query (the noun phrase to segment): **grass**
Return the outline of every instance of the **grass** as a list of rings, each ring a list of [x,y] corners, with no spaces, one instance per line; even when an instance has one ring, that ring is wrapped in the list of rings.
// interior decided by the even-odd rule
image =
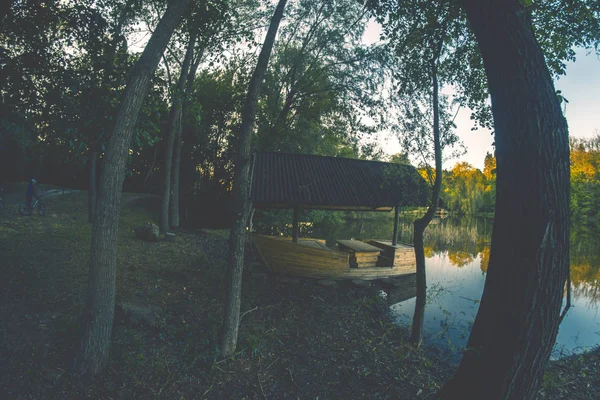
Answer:
[[[13,399],[128,399],[132,398],[191,399],[271,399],[288,398],[351,399],[424,398],[432,396],[450,375],[454,367],[433,350],[417,351],[407,344],[406,332],[382,316],[373,290],[342,285],[334,289],[317,286],[310,279],[288,284],[272,276],[251,272],[255,262],[252,251],[248,251],[244,280],[241,323],[237,354],[230,359],[219,360],[218,335],[222,321],[228,231],[179,231],[175,242],[148,243],[137,240],[132,232],[134,227],[157,219],[158,199],[124,194],[118,245],[117,302],[125,301],[154,307],[158,312],[154,326],[137,325],[116,314],[109,366],[103,374],[85,383],[69,371],[78,342],[79,318],[87,283],[91,228],[87,221],[86,192],[47,198],[47,217],[19,217],[12,211],[0,216],[0,293],[0,398]],[[542,394],[548,398],[563,392],[571,380],[564,371],[581,370],[581,363],[570,369],[562,364],[550,371]],[[585,379],[596,379],[589,370]]]
[[[159,310],[157,321],[153,327],[133,325],[116,314],[110,364],[104,374],[90,382],[82,382],[69,372],[78,340],[80,311],[83,303],[87,281],[91,228],[87,222],[86,192],[47,198],[47,217],[21,217],[10,211],[1,217],[0,238],[3,263],[0,267],[0,289],[2,293],[0,343],[0,398],[163,398],[167,399],[226,398],[340,398],[397,398],[422,390],[433,393],[439,386],[439,376],[447,376],[448,368],[439,363],[424,364],[425,354],[411,349],[405,342],[404,331],[376,315],[372,291],[343,286],[336,289],[322,288],[308,280],[289,285],[269,276],[245,272],[242,311],[249,311],[241,321],[237,356],[219,362],[218,337],[223,313],[224,287],[228,231],[179,231],[175,242],[148,243],[136,240],[133,227],[157,219],[157,198],[124,195],[118,245],[117,300],[152,306]],[[252,254],[248,254],[248,263],[253,263]],[[415,375],[417,369],[428,373]]]

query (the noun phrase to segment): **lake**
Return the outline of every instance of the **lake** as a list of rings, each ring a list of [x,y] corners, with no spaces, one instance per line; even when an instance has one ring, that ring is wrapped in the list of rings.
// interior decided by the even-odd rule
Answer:
[[[425,249],[427,273],[428,296],[424,324],[424,343],[440,345],[456,356],[465,347],[473,320],[477,312],[488,266],[493,219],[448,217],[435,219],[425,232]],[[572,306],[560,328],[552,358],[583,352],[596,346],[600,340],[600,319],[598,312],[600,300],[600,236],[596,227],[573,226],[571,237]],[[364,217],[360,217],[344,221],[326,221],[305,226],[302,235],[326,238],[329,245],[334,246],[337,239],[391,239],[394,219],[388,214],[364,213]],[[413,298],[390,306],[393,318],[401,325],[408,326],[412,323],[415,299]],[[416,216],[406,214],[401,216],[399,227],[400,242],[412,243],[412,221]]]

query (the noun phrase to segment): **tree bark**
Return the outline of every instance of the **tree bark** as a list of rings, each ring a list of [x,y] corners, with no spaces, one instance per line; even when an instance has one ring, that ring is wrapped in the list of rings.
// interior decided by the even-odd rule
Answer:
[[[181,70],[174,93],[168,122],[166,136],[165,159],[163,189],[163,193],[161,205],[161,210],[159,227],[161,233],[167,232],[170,226],[169,215],[169,205],[172,194],[171,178],[173,173],[172,168],[174,145],[181,122],[183,96],[187,79],[188,70],[192,61],[195,42],[195,35],[192,35],[188,44]]]
[[[557,335],[561,304],[569,268],[569,154],[568,131],[543,54],[533,34],[528,12],[517,1],[479,0],[464,0],[463,4],[484,60],[494,117],[497,166],[496,207],[488,272],[479,310],[473,325],[466,351],[455,375],[440,391],[439,397],[445,399],[532,399],[536,393]]]
[[[128,80],[126,89],[120,104],[115,126],[109,138],[101,174],[96,212],[92,232],[91,258],[86,302],[82,314],[82,332],[79,351],[74,366],[76,372],[82,375],[93,376],[102,371],[108,362],[114,313],[116,277],[116,253],[121,193],[127,154],[139,111],[150,84],[151,78],[175,28],[178,24],[189,0],[172,0],[151,37],[141,57],[136,63]]]
[[[258,99],[275,39],[287,0],[279,0],[278,4],[272,17],[264,43],[258,58],[257,65],[251,79],[242,114],[242,123],[236,159],[233,186],[233,222],[229,240],[230,249],[229,250],[227,292],[224,325],[221,334],[221,356],[226,357],[233,355],[237,344],[240,310],[241,292],[246,226],[249,208],[249,177],[251,146],[251,134],[254,124]]]
[[[172,172],[171,177],[171,184],[169,206],[169,215],[170,227],[173,229],[178,229],[180,225],[179,206],[179,193],[180,163],[182,147],[182,121],[183,111],[180,115],[180,119],[176,130],[173,153],[173,161],[171,169]]]
[[[432,193],[431,203],[425,215],[421,218],[414,221],[413,243],[415,251],[416,263],[416,286],[417,292],[411,332],[410,342],[418,348],[422,343],[422,335],[424,316],[426,301],[426,270],[423,239],[424,231],[435,215],[438,206],[442,181],[442,154],[440,134],[439,111],[439,89],[437,73],[437,59],[441,51],[442,40],[440,40],[436,57],[430,61],[432,77],[432,97],[433,119],[433,133],[435,164],[435,178]]]
[[[185,86],[185,93],[182,101],[181,116],[177,129],[174,146],[172,167],[171,188],[171,195],[169,203],[169,219],[171,228],[176,229],[180,227],[180,196],[181,192],[180,185],[180,172],[182,145],[183,122],[185,117],[189,112],[189,96],[192,90],[196,72],[202,57],[203,49],[200,49],[195,60],[190,67],[187,76]]]
[[[89,151],[89,168],[88,191],[88,222],[93,224],[95,212],[96,206],[97,172],[98,151]]]

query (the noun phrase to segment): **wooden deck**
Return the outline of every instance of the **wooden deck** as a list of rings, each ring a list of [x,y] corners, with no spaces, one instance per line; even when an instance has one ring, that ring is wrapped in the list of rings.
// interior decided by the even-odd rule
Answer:
[[[267,268],[274,272],[315,278],[338,279],[358,279],[371,280],[412,274],[416,272],[416,263],[413,256],[412,260],[388,266],[378,266],[382,250],[370,244],[354,241],[346,244],[345,250],[334,250],[327,247],[324,240],[314,239],[300,239],[297,243],[293,243],[290,238],[267,236],[254,234],[252,238],[260,256]],[[349,251],[350,246],[363,250],[369,250],[363,252]]]

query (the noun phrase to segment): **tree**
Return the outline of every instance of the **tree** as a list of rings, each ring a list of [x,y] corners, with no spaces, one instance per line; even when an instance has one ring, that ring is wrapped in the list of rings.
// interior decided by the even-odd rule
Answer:
[[[473,328],[466,353],[456,375],[438,395],[443,398],[531,398],[535,392],[556,335],[563,290],[568,270],[568,164],[567,129],[544,57],[548,57],[548,66],[555,75],[564,74],[564,61],[574,58],[573,45],[597,49],[600,37],[599,21],[600,3],[582,0],[565,3],[557,0],[537,3],[532,7],[530,1],[481,0],[450,3],[455,7],[451,27],[456,28],[444,44],[454,54],[446,60],[451,72],[446,75],[457,91],[459,99],[472,109],[477,120],[490,121],[485,101],[490,94],[496,136],[497,182],[496,213],[488,274],[479,312]],[[436,3],[372,1],[388,7],[380,21],[385,24],[387,17],[414,15],[415,9],[424,16]],[[413,32],[417,18],[402,25],[393,25],[392,30],[400,30],[405,44],[421,38]],[[535,40],[534,31],[542,37],[541,46]]]
[[[178,228],[180,223],[179,197],[180,191],[180,170],[182,147],[182,136],[183,124],[182,120],[191,108],[189,103],[192,93],[194,80],[201,61],[212,58],[221,59],[226,48],[243,41],[252,43],[254,25],[250,22],[263,12],[255,1],[240,0],[234,1],[214,0],[195,4],[191,9],[184,28],[197,37],[196,42],[195,56],[187,71],[185,81],[182,85],[183,89],[178,89],[178,105],[180,117],[178,123],[173,126],[174,131],[172,156],[165,154],[165,161],[172,159],[170,166],[165,169],[165,183],[170,183],[169,199],[163,199],[163,222],[166,226],[162,229]],[[166,178],[166,174],[170,174],[170,179]],[[164,210],[168,208],[168,216]],[[214,61],[210,61],[211,66]]]
[[[416,278],[417,294],[415,304],[415,311],[413,317],[410,340],[415,346],[420,347],[422,342],[422,334],[426,296],[426,271],[423,236],[425,230],[435,215],[439,201],[442,182],[442,148],[440,131],[439,110],[439,92],[437,72],[437,64],[442,44],[443,38],[439,37],[435,46],[437,46],[437,52],[430,61],[432,84],[433,138],[435,161],[435,181],[432,189],[431,202],[424,216],[414,221],[413,242],[416,260]]]
[[[540,46],[534,36],[529,9],[516,1],[478,1],[464,0],[463,5],[483,58],[491,97],[494,120],[497,164],[497,184],[496,215],[493,231],[488,273],[479,310],[472,328],[466,351],[455,375],[440,391],[439,397],[445,399],[528,399],[534,397],[557,335],[562,300],[569,267],[569,155],[567,126]]]
[[[481,210],[484,204],[485,186],[485,175],[479,170],[465,162],[459,162],[444,176],[444,199],[449,208],[452,212],[464,215],[468,214],[472,215]]]
[[[297,153],[338,155],[349,150],[354,157],[359,151],[359,141],[382,126],[386,108],[381,89],[384,85],[384,71],[381,61],[383,51],[375,46],[366,46],[361,42],[367,21],[367,10],[360,2],[348,1],[303,2],[291,3],[288,9],[291,22],[282,28],[280,40],[274,51],[273,59],[265,80],[257,121],[256,147],[263,151],[279,151]]]
[[[92,231],[91,259],[87,295],[82,317],[82,331],[79,351],[75,363],[75,370],[82,375],[97,375],[106,365],[108,360],[114,313],[116,282],[116,254],[117,236],[120,212],[120,202],[124,168],[137,117],[146,93],[150,85],[150,80],[169,41],[184,12],[189,0],[174,0],[169,2],[167,9],[152,35],[141,56],[135,65],[128,80],[127,87],[122,99],[114,128],[108,141],[104,164],[100,179],[97,208]]]
[[[427,211],[423,217],[414,221],[413,239],[417,268],[417,295],[411,333],[411,342],[418,347],[421,345],[426,293],[426,272],[423,236],[425,230],[435,215],[439,201],[442,183],[442,150],[460,144],[452,129],[454,125],[448,114],[449,106],[444,98],[440,102],[439,88],[441,79],[443,84],[452,68],[447,65],[452,56],[445,44],[450,36],[462,30],[454,21],[456,7],[452,2],[444,1],[425,9],[418,7],[401,15],[396,9],[407,5],[392,2],[381,4],[376,10],[379,16],[391,15],[383,33],[390,38],[390,49],[395,57],[394,70],[398,105],[401,112],[399,134],[405,152],[419,154],[426,166],[425,171],[430,172],[428,179],[432,186],[431,201]],[[433,158],[435,169],[430,168],[427,164]],[[408,1],[413,7],[418,4]]]
[[[171,197],[172,162],[173,158],[173,152],[175,140],[179,140],[181,123],[183,98],[190,70],[194,55],[194,49],[196,42],[196,33],[191,31],[185,55],[182,65],[180,73],[172,98],[172,103],[165,137],[166,141],[165,152],[165,162],[163,184],[163,189],[159,228],[160,226],[160,232],[164,233],[168,231],[169,227],[169,204]]]
[[[89,106],[91,112],[82,113],[82,125],[86,125],[88,152],[89,177],[88,182],[88,221],[92,223],[95,215],[97,191],[97,168],[98,158],[101,151],[101,144],[105,127],[109,124],[110,95],[111,89],[115,85],[110,85],[112,82],[118,48],[124,42],[126,48],[126,41],[123,34],[124,26],[132,13],[132,9],[134,5],[132,0],[128,0],[123,4],[112,4],[113,19],[107,21],[99,13],[93,13],[89,19],[99,25],[109,25],[110,39],[106,39],[106,35],[92,35],[93,29],[88,29],[89,37],[87,50],[91,57],[93,67],[100,70],[95,72],[99,77],[97,84],[89,94]]]
[[[226,308],[223,329],[221,335],[221,353],[223,357],[228,357],[234,354],[237,343],[240,311],[242,278],[245,243],[245,233],[249,210],[249,179],[251,144],[251,135],[254,123],[258,98],[279,25],[282,18],[287,0],[279,0],[272,18],[253,74],[251,79],[242,114],[242,123],[236,157],[233,191],[234,204],[233,209],[234,216],[229,241],[229,251]]]

